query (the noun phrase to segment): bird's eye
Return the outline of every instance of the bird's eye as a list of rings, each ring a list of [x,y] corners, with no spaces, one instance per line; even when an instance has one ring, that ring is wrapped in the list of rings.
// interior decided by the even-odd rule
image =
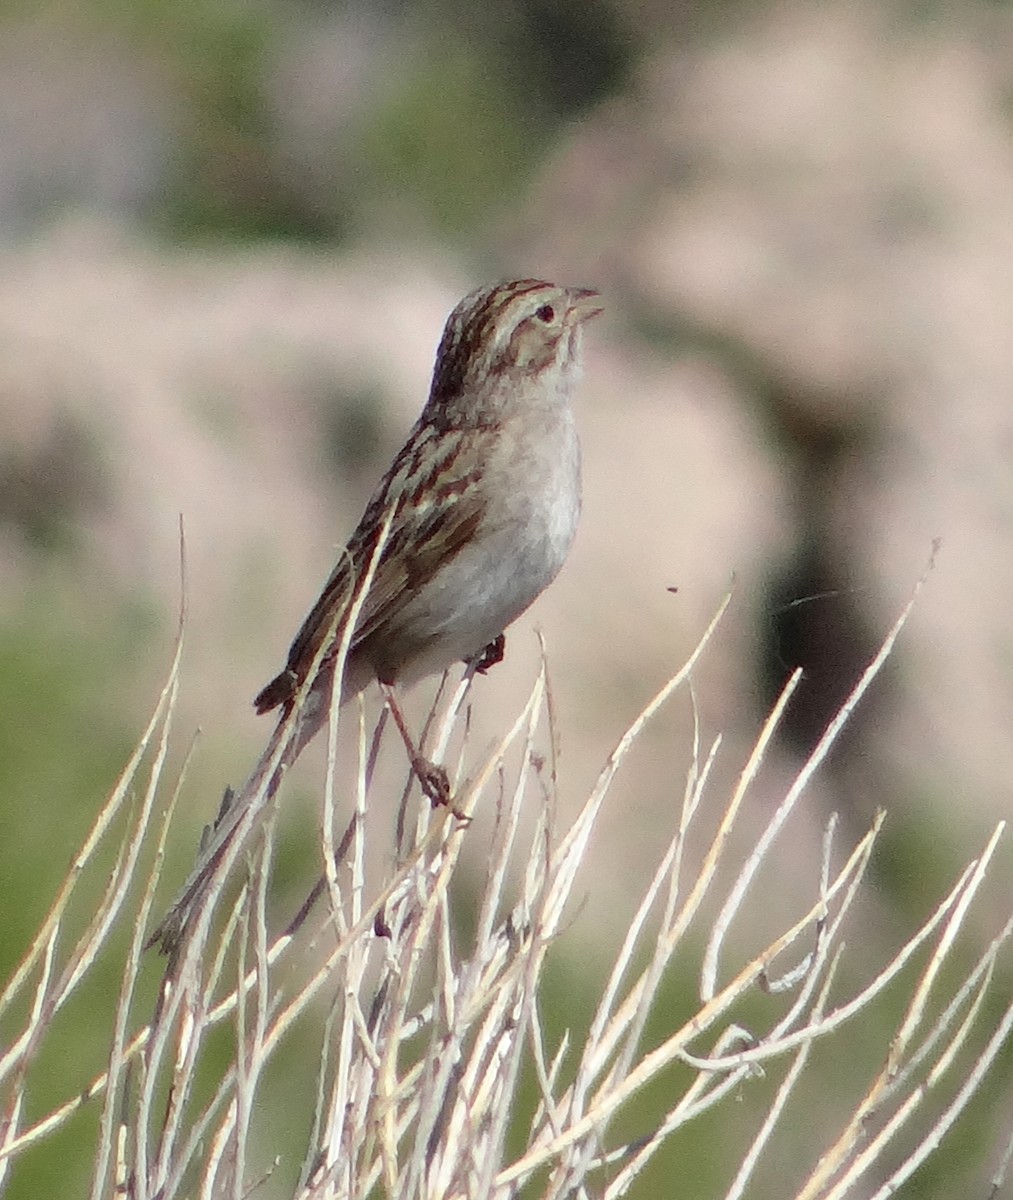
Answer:
[[[547,324],[552,322],[555,317],[555,310],[553,306],[549,304],[544,304],[537,309],[535,314],[540,321]]]

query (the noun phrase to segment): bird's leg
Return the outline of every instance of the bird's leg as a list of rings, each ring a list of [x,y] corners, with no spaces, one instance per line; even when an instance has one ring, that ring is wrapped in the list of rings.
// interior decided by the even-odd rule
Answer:
[[[469,660],[467,665],[473,668],[477,673],[486,674],[491,667],[504,660],[505,652],[505,634],[501,633],[492,640],[480,653]]]
[[[444,768],[426,759],[415,745],[391,684],[382,682],[380,686],[387,706],[405,745],[413,771],[418,779],[424,793],[430,800],[434,806],[442,805],[449,806],[450,798],[450,788],[448,776]]]

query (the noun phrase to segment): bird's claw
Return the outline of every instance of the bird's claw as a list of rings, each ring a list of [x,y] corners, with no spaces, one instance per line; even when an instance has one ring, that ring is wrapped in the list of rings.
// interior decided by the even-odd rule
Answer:
[[[448,774],[444,768],[420,756],[412,765],[424,793],[430,800],[433,807],[450,806],[451,789]]]
[[[424,758],[418,758],[412,765],[424,793],[429,799],[433,808],[444,807],[463,825],[470,824],[471,818],[465,813],[453,806],[449,778],[444,768]]]
[[[503,660],[505,655],[505,634],[501,633],[486,645],[473,661],[475,671],[480,674],[485,674],[494,666]]]

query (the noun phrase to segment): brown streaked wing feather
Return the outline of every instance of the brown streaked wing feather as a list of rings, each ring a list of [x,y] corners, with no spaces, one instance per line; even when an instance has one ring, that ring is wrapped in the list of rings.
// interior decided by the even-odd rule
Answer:
[[[407,479],[411,485],[403,489],[389,537],[364,604],[352,644],[357,645],[371,636],[382,635],[383,627],[395,621],[408,600],[432,579],[442,564],[452,558],[473,536],[482,517],[478,464],[469,450],[475,432],[447,431],[413,461]],[[423,475],[419,467],[436,448],[438,452]],[[465,473],[454,468],[459,459],[472,464],[472,469]]]
[[[371,501],[316,604],[306,618],[290,648],[286,668],[259,693],[254,702],[258,714],[288,702],[307,675],[323,641],[331,630],[337,607],[340,611],[335,628],[340,633],[343,614],[354,594],[354,582],[367,570],[388,503],[397,494],[395,515],[352,639],[352,649],[368,637],[382,633],[383,627],[396,618],[406,602],[472,537],[482,516],[477,470],[464,474],[453,470],[458,457],[475,462],[466,452],[470,434],[442,432],[435,447],[427,443],[433,431],[421,425],[416,428]],[[438,447],[438,453],[423,476],[420,468]]]

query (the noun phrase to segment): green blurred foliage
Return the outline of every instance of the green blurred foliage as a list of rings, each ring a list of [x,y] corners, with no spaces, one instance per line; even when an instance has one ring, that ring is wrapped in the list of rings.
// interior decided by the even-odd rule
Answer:
[[[241,241],[267,237],[314,237],[326,235],[299,206],[297,188],[289,189],[275,162],[276,131],[266,82],[274,45],[281,31],[283,8],[269,4],[247,4],[232,0],[192,0],[177,5],[151,0],[136,4],[112,0],[93,0],[95,14],[118,34],[126,34],[144,53],[159,59],[177,104],[178,135],[169,169],[170,184],[154,217],[155,227],[171,238],[225,237]]]
[[[38,39],[108,38],[115,54],[132,56],[157,85],[173,131],[159,179],[151,181],[147,212],[134,214],[170,241],[286,239],[313,241],[418,233],[448,239],[465,238],[489,228],[518,197],[565,123],[622,84],[635,59],[635,39],[604,0],[583,4],[562,0],[478,6],[443,0],[420,5],[326,6],[278,1],[194,0],[170,5],[161,0],[61,0],[38,8],[9,0],[0,10],[0,31],[30,21]],[[311,149],[291,145],[291,125],[281,111],[276,70],[294,46],[310,44],[316,30],[343,27],[368,29],[366,63],[345,111],[324,112]],[[343,72],[358,49],[336,37],[334,69]]]
[[[16,612],[7,614],[0,626],[0,784],[3,827],[0,850],[7,889],[24,901],[5,915],[0,938],[0,953],[7,969],[41,919],[47,905],[38,897],[52,895],[134,744],[139,731],[132,727],[119,700],[151,634],[150,614],[140,607],[111,612],[106,628],[80,627],[68,616],[43,579],[38,580]]]
[[[122,700],[151,641],[152,621],[144,606],[110,605],[101,628],[93,622],[84,627],[66,612],[66,604],[46,581],[47,571],[41,568],[39,579],[15,611],[7,611],[0,626],[0,873],[4,898],[4,918],[0,925],[0,975],[6,984],[33,939],[68,872],[68,868],[133,747],[138,731],[128,720]],[[119,955],[104,955],[65,1011],[57,1014],[32,1074],[22,1121],[27,1124],[67,1100],[105,1068],[121,973]],[[17,1162],[7,1194],[14,1199],[84,1195],[94,1152],[99,1106],[95,1103]],[[110,848],[83,877],[60,938],[63,947],[73,944],[108,878],[113,858]],[[0,1044],[8,1044],[21,1026],[38,973],[0,1027]],[[121,951],[129,929],[116,940]]]
[[[531,168],[536,139],[525,136],[520,114],[514,108],[512,98],[483,59],[459,43],[449,41],[422,55],[405,73],[371,117],[362,137],[363,184],[356,201],[361,215],[387,210],[392,216],[424,230],[428,226],[446,236],[498,215],[515,199]]]

